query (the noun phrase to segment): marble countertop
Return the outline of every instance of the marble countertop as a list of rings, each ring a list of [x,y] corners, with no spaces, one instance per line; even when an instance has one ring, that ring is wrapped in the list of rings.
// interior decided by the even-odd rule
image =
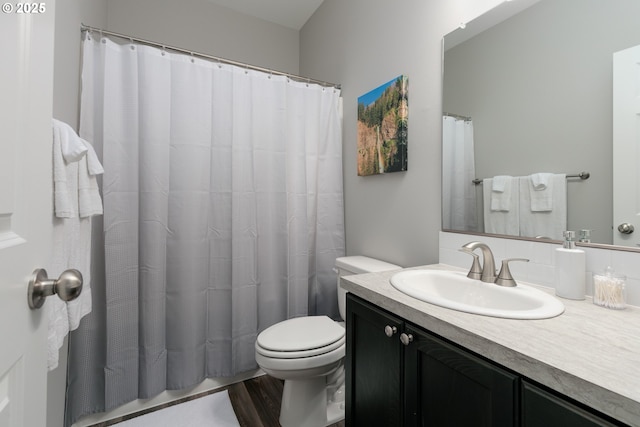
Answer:
[[[590,298],[583,301],[561,299],[565,306],[565,313],[554,318],[539,320],[518,320],[497,318],[460,312],[429,304],[405,295],[391,286],[388,279],[399,270],[341,277],[341,286],[348,291],[407,320],[454,342],[495,362],[625,423],[640,427],[640,308],[630,306],[623,310],[611,310],[593,305]],[[448,265],[436,264],[411,269],[463,270]],[[539,288],[552,293],[553,289]]]

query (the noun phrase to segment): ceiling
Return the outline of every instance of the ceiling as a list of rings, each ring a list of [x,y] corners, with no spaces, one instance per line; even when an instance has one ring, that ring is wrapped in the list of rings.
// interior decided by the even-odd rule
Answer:
[[[207,0],[212,3],[258,18],[285,26],[299,31],[324,0]]]

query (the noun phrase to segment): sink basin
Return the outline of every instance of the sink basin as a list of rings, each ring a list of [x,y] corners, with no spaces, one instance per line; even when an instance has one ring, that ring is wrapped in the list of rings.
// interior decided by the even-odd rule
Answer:
[[[525,285],[519,284],[515,287],[505,287],[468,278],[465,272],[442,270],[407,270],[394,274],[390,280],[392,286],[401,292],[420,300],[443,307],[464,312],[495,317],[515,319],[542,319],[554,317],[564,312],[564,305],[555,297],[538,289]]]

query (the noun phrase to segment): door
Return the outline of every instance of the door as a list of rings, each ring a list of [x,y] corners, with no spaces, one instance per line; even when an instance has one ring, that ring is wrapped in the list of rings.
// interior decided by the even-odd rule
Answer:
[[[0,427],[40,427],[46,425],[46,328],[44,310],[30,310],[27,303],[27,284],[33,270],[48,264],[50,259],[52,204],[51,137],[54,19],[54,1],[36,4],[4,3],[0,15],[0,53],[2,57],[0,68]],[[17,10],[17,6],[29,8]]]
[[[620,245],[638,247],[640,243],[640,179],[640,128],[640,45],[613,54],[613,206],[613,244]]]
[[[417,328],[406,324],[405,331],[411,342],[405,347],[405,366],[406,426],[473,427],[512,427],[517,425],[518,380],[517,376]]]
[[[353,427],[385,426],[390,427],[402,426],[402,397],[401,366],[402,346],[399,339],[403,323],[400,319],[348,293],[347,298],[347,317],[346,322],[347,332],[346,367],[346,408],[345,417],[346,425]]]
[[[605,419],[593,414],[563,398],[555,395],[523,380],[522,387],[522,421],[521,425],[524,427],[547,427],[550,425],[556,425],[566,427],[612,427],[617,424],[610,423]]]

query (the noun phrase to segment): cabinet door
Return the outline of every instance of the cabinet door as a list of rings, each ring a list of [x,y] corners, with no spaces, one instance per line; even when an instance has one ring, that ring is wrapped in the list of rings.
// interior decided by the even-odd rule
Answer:
[[[546,427],[551,426],[574,427],[605,427],[623,424],[614,424],[596,415],[585,410],[569,401],[540,388],[523,380],[522,391],[522,427]]]
[[[366,427],[381,426],[390,427],[402,425],[401,358],[402,346],[398,339],[402,326],[401,320],[348,293],[346,328],[347,339],[346,360],[346,410],[345,417],[346,425],[350,427]]]
[[[470,353],[418,329],[406,325],[405,330],[414,339],[405,349],[406,426],[466,427],[490,427],[513,426],[517,424],[518,397],[519,389],[517,376],[495,366]]]

